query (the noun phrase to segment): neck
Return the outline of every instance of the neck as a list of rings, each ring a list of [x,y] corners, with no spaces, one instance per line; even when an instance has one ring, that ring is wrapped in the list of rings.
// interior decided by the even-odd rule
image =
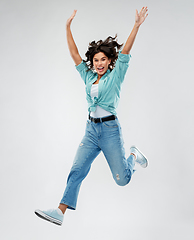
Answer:
[[[100,80],[103,75],[98,75],[98,79],[96,80]]]

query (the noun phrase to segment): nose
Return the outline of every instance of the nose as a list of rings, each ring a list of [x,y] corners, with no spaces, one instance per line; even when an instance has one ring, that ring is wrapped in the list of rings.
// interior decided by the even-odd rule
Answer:
[[[102,65],[102,61],[99,61],[98,64],[98,66],[101,66]]]

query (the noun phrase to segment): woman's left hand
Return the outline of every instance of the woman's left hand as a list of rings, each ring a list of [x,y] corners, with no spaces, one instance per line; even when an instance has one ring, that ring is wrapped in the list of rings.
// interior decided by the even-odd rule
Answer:
[[[148,8],[147,7],[143,7],[140,11],[139,14],[137,10],[136,11],[135,22],[138,27],[143,23],[148,15],[147,10],[148,12]]]

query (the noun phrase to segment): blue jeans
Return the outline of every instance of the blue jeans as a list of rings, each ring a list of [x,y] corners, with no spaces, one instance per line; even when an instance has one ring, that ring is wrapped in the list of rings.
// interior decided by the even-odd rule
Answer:
[[[134,171],[135,160],[133,155],[130,155],[128,159],[125,158],[125,153],[120,123],[117,119],[110,121],[95,123],[90,120],[87,120],[87,124],[85,134],[79,146],[74,160],[73,165],[69,174],[66,187],[61,203],[68,205],[68,208],[75,210],[76,208],[77,199],[80,187],[83,180],[87,175],[90,169],[92,163],[97,156],[102,151],[107,161],[111,171],[114,179],[117,184],[121,186],[128,184]]]

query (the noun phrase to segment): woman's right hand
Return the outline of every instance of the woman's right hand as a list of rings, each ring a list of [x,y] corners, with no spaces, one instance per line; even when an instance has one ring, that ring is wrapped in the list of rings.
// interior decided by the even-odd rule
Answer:
[[[77,10],[74,10],[74,11],[70,18],[67,20],[66,25],[66,26],[70,26],[72,21],[74,18],[76,14]]]
[[[70,26],[72,21],[74,18],[76,14],[77,10],[74,10],[73,14],[71,16],[67,21],[66,26],[66,33],[68,46],[71,56],[73,59],[76,65],[76,66],[80,64],[82,61],[82,59],[80,55],[79,56],[79,52],[74,40],[72,34]]]

